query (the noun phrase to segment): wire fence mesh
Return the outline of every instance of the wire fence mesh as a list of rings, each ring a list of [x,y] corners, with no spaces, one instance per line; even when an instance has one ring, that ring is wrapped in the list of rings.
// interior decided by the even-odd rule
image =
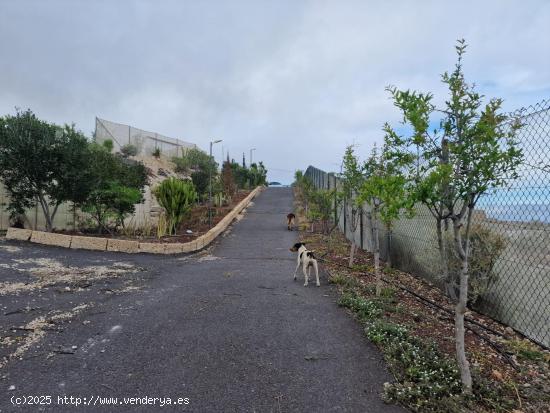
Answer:
[[[524,160],[518,171],[519,177],[504,188],[497,188],[487,193],[479,200],[473,223],[503,240],[504,248],[494,264],[488,286],[479,299],[473,306],[476,310],[508,325],[547,348],[550,348],[550,100],[545,100],[535,105],[516,111],[514,115],[520,117],[523,125],[517,136],[518,144],[524,155]],[[414,218],[401,218],[396,222],[390,240],[383,228],[380,233],[381,258],[386,261],[390,256],[394,267],[423,278],[443,289],[435,220],[426,208],[417,205]],[[348,239],[355,238],[356,245],[372,251],[369,206],[364,204],[360,224],[353,234],[346,222],[346,215],[341,210],[334,214],[341,229]],[[337,176],[311,166],[305,172],[317,188],[332,189],[339,185]],[[339,208],[350,208],[344,204]]]
[[[168,137],[155,132],[150,132],[128,125],[118,123],[98,118],[96,118],[95,140],[100,143],[106,140],[112,140],[115,151],[119,151],[125,145],[131,144],[135,146],[139,154],[147,156],[151,156],[155,150],[159,150],[161,154],[168,157],[179,156],[183,155],[184,151],[190,148],[197,148],[194,144],[177,139]]]

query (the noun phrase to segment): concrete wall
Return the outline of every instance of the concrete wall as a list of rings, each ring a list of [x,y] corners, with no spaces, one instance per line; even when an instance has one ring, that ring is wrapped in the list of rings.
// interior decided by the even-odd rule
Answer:
[[[62,229],[74,229],[75,217],[70,203],[66,203],[59,206],[53,223],[55,228]],[[27,228],[35,230],[45,230],[46,226],[46,222],[41,208],[38,204],[37,206],[26,211],[26,216],[29,221],[24,224]],[[0,230],[6,230],[9,226],[9,213],[7,210],[7,206],[9,199],[7,192],[0,182]]]

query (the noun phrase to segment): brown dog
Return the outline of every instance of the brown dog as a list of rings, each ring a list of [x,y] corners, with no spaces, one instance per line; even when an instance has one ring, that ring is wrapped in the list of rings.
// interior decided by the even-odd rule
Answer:
[[[292,231],[293,229],[294,224],[295,220],[295,216],[293,213],[289,213],[287,216],[287,226],[288,230]]]

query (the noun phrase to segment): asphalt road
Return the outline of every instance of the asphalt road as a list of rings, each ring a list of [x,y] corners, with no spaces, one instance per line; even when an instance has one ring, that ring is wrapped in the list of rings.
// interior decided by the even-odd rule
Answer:
[[[335,304],[336,292],[322,273],[320,289],[312,283],[303,288],[303,279],[292,280],[296,257],[288,249],[296,240],[297,234],[286,230],[285,216],[293,208],[290,189],[275,188],[264,191],[238,223],[207,252],[189,257],[167,257],[66,250],[5,241],[0,244],[0,281],[14,281],[14,268],[20,264],[17,277],[28,277],[22,257],[53,258],[76,270],[91,265],[113,266],[121,262],[137,267],[126,274],[69,287],[57,286],[15,294],[0,295],[2,333],[19,334],[22,344],[34,331],[15,331],[12,326],[25,325],[42,314],[54,314],[88,302],[91,306],[55,324],[18,357],[12,358],[0,371],[0,411],[64,411],[147,412],[160,411],[215,412],[401,412],[401,408],[383,403],[380,396],[384,382],[391,380],[378,351],[365,337],[359,324]],[[160,407],[160,400],[153,406],[120,405],[99,407],[99,397],[118,398],[119,404],[124,397],[188,398],[188,404]],[[14,406],[9,400],[14,396],[52,396],[50,405]],[[96,406],[58,405],[58,396],[77,399]]]

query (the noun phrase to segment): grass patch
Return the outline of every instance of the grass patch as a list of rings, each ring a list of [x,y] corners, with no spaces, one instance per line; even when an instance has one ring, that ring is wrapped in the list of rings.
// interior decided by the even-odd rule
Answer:
[[[348,281],[348,277],[345,276],[340,274],[334,274],[329,278],[329,282],[333,284],[345,286]]]
[[[549,355],[538,350],[532,343],[527,340],[513,339],[515,340],[509,340],[505,342],[506,349],[510,352],[516,355],[518,358],[538,362],[543,361],[550,364],[550,357]]]
[[[344,291],[355,290],[363,290],[364,288],[359,281],[355,278],[339,274],[335,274],[330,277],[329,282],[342,286],[344,289]]]
[[[356,272],[369,273],[373,273],[374,271],[374,267],[370,265],[366,264],[354,264],[351,268],[352,271]]]

